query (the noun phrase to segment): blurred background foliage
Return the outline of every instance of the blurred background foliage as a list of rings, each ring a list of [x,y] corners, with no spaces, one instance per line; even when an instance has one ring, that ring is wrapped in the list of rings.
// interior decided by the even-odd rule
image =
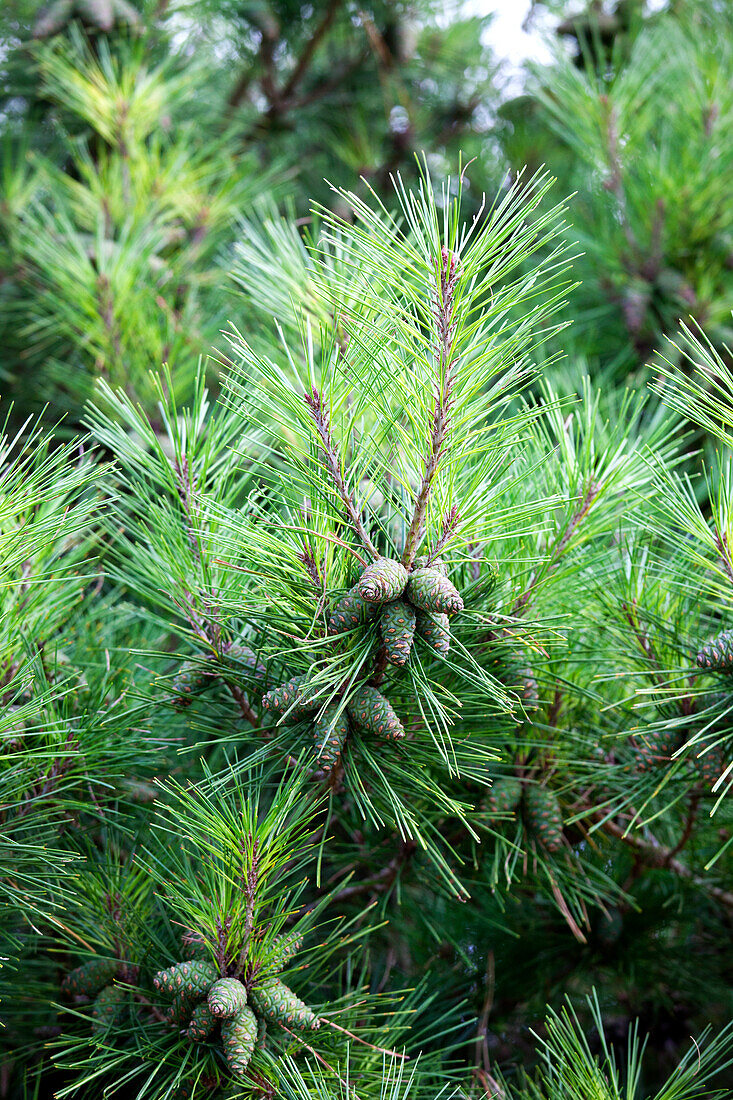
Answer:
[[[482,218],[481,195],[506,188],[516,171],[545,164],[558,179],[553,198],[572,193],[571,219],[579,286],[566,310],[573,325],[547,353],[561,350],[608,380],[646,385],[646,363],[683,318],[696,320],[718,350],[729,339],[733,249],[733,5],[727,0],[539,2],[529,4],[524,27],[546,40],[545,63],[519,66],[490,30],[503,5],[415,0],[297,2],[293,0],[53,0],[9,0],[0,15],[0,388],[21,417],[47,406],[46,417],[76,425],[96,378],[102,377],[153,411],[155,402],[149,371],[167,362],[178,399],[189,398],[198,361],[208,356],[228,319],[251,331],[269,325],[273,304],[256,283],[255,272],[296,265],[286,294],[307,305],[297,235],[311,231],[310,200],[339,207],[329,183],[392,201],[391,173],[412,179],[423,150],[436,177],[467,163],[469,207]],[[228,275],[234,265],[249,307],[246,318]]]

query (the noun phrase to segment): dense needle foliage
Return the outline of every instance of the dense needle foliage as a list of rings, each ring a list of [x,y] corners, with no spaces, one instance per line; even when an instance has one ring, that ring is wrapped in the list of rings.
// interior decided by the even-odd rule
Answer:
[[[533,4],[530,16],[557,31],[552,61],[531,68],[518,95],[480,35],[486,19],[428,3],[127,3],[123,0],[27,1],[0,15],[3,153],[0,225],[3,430],[0,445],[0,995],[1,1097],[231,1098],[305,1100],[636,1100],[728,1096],[733,1072],[731,989],[733,714],[733,363],[731,358],[733,53],[728,4]]]

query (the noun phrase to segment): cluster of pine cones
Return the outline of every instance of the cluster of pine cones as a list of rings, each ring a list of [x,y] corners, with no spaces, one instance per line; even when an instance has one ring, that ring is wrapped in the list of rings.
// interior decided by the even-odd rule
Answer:
[[[382,557],[366,567],[356,585],[336,603],[331,612],[328,624],[329,634],[336,635],[366,624],[372,616],[379,615],[379,626],[387,662],[399,668],[409,660],[415,634],[422,638],[437,654],[446,655],[450,647],[449,616],[463,609],[462,597],[447,576],[445,565],[438,558],[432,567],[423,559],[417,558],[411,573],[398,561]],[[324,709],[314,723],[313,735],[319,769],[329,774],[339,761],[352,723],[362,731],[382,739],[402,739],[405,733],[403,725],[386,697],[373,686],[363,684],[345,701],[337,700]],[[303,674],[264,694],[262,706],[285,722],[297,722],[320,710],[320,701],[307,684],[308,677]]]
[[[95,958],[76,968],[66,975],[61,986],[62,993],[69,997],[83,997],[93,1000],[92,1013],[95,1031],[104,1031],[116,1021],[121,1012],[127,996],[125,988],[114,983],[114,979],[119,976],[123,964],[117,959]]]
[[[203,958],[188,959],[156,973],[152,982],[156,990],[172,997],[166,1022],[183,1029],[192,1042],[201,1042],[209,1038],[219,1025],[223,1051],[231,1074],[240,1080],[244,1077],[256,1045],[263,1041],[267,1022],[303,1031],[317,1029],[322,1021],[276,975],[302,946],[302,937],[296,932],[275,938],[266,974],[246,984],[235,976],[221,976],[216,966]],[[72,970],[62,982],[62,992],[69,997],[82,996],[93,1000],[92,1014],[94,1031],[106,1031],[119,1020],[129,994],[127,987],[114,983],[125,967],[119,960],[95,958]]]
[[[536,784],[524,784],[516,777],[507,777],[496,781],[481,808],[487,813],[507,815],[517,810],[521,801],[524,820],[529,831],[548,852],[555,853],[561,850],[563,843],[563,822],[562,813],[556,796],[550,789]]]
[[[158,972],[153,983],[157,990],[173,996],[168,1020],[179,1026],[185,1025],[185,1033],[194,1043],[208,1039],[219,1025],[223,1049],[230,1072],[239,1079],[244,1077],[256,1045],[262,1039],[267,1022],[301,1030],[316,1030],[320,1025],[320,1020],[306,1004],[270,970],[264,978],[246,984],[235,976],[221,976],[215,964],[202,959],[190,959]],[[303,943],[300,935],[296,932],[276,938],[271,963],[278,972],[297,952]]]

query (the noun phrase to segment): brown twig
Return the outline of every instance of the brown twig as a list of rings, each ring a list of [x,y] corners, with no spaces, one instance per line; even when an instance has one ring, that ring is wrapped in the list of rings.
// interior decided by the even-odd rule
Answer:
[[[379,558],[379,553],[366,532],[352,496],[347,487],[341,472],[339,457],[331,434],[328,408],[319,391],[314,387],[312,393],[304,393],[304,399],[309,409],[320,440],[320,446],[324,462],[345,509],[349,522],[365,548],[374,559]]]
[[[664,846],[652,835],[645,839],[630,833],[611,819],[599,822],[601,828],[634,850],[642,861],[650,866],[668,869],[681,878],[705,889],[706,893],[728,908],[733,909],[733,893],[712,885],[703,877],[674,857],[679,848],[670,849]]]
[[[517,615],[523,611],[531,600],[539,581],[557,567],[559,561],[566,550],[575,530],[590,511],[602,488],[602,483],[591,479],[583,497],[561,535],[554,543],[549,556],[543,569],[533,573],[526,589],[514,602],[510,614]]]
[[[458,271],[458,258],[444,246],[436,263],[437,285],[433,316],[435,326],[436,344],[433,352],[438,380],[432,428],[429,440],[428,451],[425,457],[422,480],[416,497],[412,520],[406,537],[402,563],[407,569],[411,568],[424,531],[428,502],[432,484],[445,448],[450,422],[453,388],[455,379],[453,351],[456,329],[453,319],[454,295]]]

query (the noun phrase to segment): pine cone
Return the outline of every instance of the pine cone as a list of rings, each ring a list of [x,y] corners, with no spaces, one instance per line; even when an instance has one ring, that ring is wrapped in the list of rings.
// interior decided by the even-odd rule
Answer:
[[[245,1006],[237,1015],[223,1022],[221,1031],[224,1050],[229,1069],[233,1076],[240,1078],[244,1078],[256,1044],[258,1033],[258,1027],[256,1017],[250,1008]]]
[[[432,563],[428,564],[429,560],[427,556],[419,556],[414,559],[413,566],[413,570],[425,568],[431,568],[439,572],[446,577],[448,576],[448,569],[447,565],[442,558],[438,557],[434,559]]]
[[[119,961],[99,958],[95,958],[73,970],[65,976],[61,986],[62,993],[68,996],[79,995],[93,997],[112,981],[120,966]]]
[[[719,745],[704,751],[704,745],[697,744],[693,746],[689,756],[690,762],[701,783],[710,791],[726,768],[726,764],[723,747]]]
[[[232,1017],[248,1004],[246,990],[243,984],[235,978],[222,978],[212,984],[207,993],[207,1001],[212,1014],[217,1018]]]
[[[330,771],[339,760],[349,730],[348,715],[344,709],[339,714],[339,704],[335,703],[326,708],[314,724],[314,742],[319,766],[325,771]]]
[[[404,737],[404,728],[388,700],[376,689],[376,688],[365,685],[359,689],[349,702],[347,708],[349,716],[357,726],[377,737],[389,739],[400,739]]]
[[[733,672],[733,631],[725,631],[703,645],[697,655],[696,662],[699,667],[728,673]]]
[[[637,734],[632,741],[634,752],[634,766],[636,771],[642,773],[669,763],[674,753],[680,745],[685,735],[681,728],[672,726],[655,730],[651,729],[642,734]]]
[[[188,1026],[186,1030],[186,1034],[192,1041],[197,1042],[203,1041],[211,1034],[218,1022],[217,1017],[212,1013],[207,1000],[202,1000],[193,1008]]]
[[[192,996],[204,995],[208,989],[219,977],[217,969],[213,964],[199,960],[188,960],[156,973],[153,979],[153,984],[156,990],[169,993],[182,993]]]
[[[374,607],[364,600],[359,593],[358,588],[354,587],[336,602],[331,612],[328,622],[328,633],[332,635],[341,633],[355,628],[366,623]]]
[[[423,611],[446,614],[450,615],[463,610],[463,600],[455,587],[449,579],[433,568],[421,568],[411,573],[407,589],[407,597],[413,605]]]
[[[556,797],[553,792],[540,786],[533,786],[528,788],[525,794],[525,802],[528,824],[540,843],[551,853],[557,852],[562,848],[563,828],[562,814]]]
[[[307,677],[302,675],[296,677],[269,691],[262,697],[262,704],[265,709],[274,714],[283,715],[287,712],[286,723],[295,723],[315,710],[318,705],[306,691],[304,687]]]
[[[120,1013],[126,998],[125,990],[120,986],[108,985],[99,992],[93,1004],[92,1013],[94,1020],[93,1028],[97,1032],[105,1031],[114,1024]]]
[[[381,604],[393,601],[402,595],[408,580],[407,571],[398,560],[381,557],[365,569],[357,585],[359,594],[366,602],[374,604]]]
[[[283,983],[277,977],[271,977],[251,991],[251,1001],[256,1010],[271,1021],[304,1030],[316,1030],[320,1025],[320,1021],[308,1006],[302,1001]]]
[[[448,654],[450,647],[449,618],[446,614],[426,612],[421,610],[416,610],[416,632],[437,654],[444,656]]]
[[[513,812],[518,805],[522,794],[522,783],[514,777],[506,777],[495,782],[492,786],[489,794],[485,800],[484,807],[487,811],[496,814],[507,814]]]
[[[236,644],[229,647],[224,656],[224,660],[237,664],[243,665],[259,676],[264,676],[266,673],[266,668],[263,662],[258,659],[256,654],[250,647],[240,644]]]
[[[303,937],[299,930],[294,929],[289,932],[276,937],[273,943],[273,960],[279,968],[283,968],[290,959],[295,956],[302,947]]]
[[[173,679],[171,687],[174,705],[178,710],[190,706],[194,697],[202,693],[214,684],[216,677],[214,671],[202,671],[201,663],[185,662],[179,672]]]
[[[398,599],[383,606],[380,618],[380,629],[384,642],[387,659],[390,663],[398,667],[404,666],[409,658],[416,626],[416,615],[414,609],[406,602]]]

